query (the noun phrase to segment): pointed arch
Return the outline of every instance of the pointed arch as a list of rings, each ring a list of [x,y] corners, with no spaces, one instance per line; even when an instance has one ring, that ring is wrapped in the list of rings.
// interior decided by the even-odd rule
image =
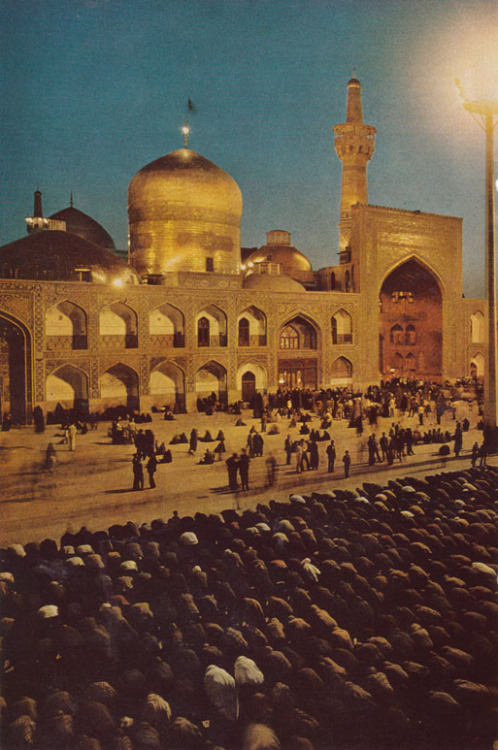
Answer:
[[[22,424],[31,420],[32,408],[32,344],[31,335],[26,325],[8,313],[0,310],[0,414],[11,413],[13,423]]]
[[[72,408],[88,402],[88,374],[80,368],[71,364],[65,364],[58,367],[47,376],[46,383],[46,398],[49,408],[53,408],[58,402],[65,408]]]
[[[210,360],[198,368],[196,375],[196,391],[198,398],[208,398],[213,392],[219,402],[226,400],[227,382],[227,371],[224,366],[214,360]]]
[[[403,328],[400,324],[396,324],[391,327],[389,339],[391,343],[399,345],[404,343],[404,333]]]
[[[156,406],[168,405],[170,408],[183,406],[185,398],[185,374],[182,368],[177,364],[169,360],[164,360],[153,368],[150,374],[149,383],[149,393],[153,398]]]
[[[126,405],[129,410],[132,411],[139,409],[139,380],[138,375],[134,369],[119,361],[118,363],[108,368],[100,377],[100,390],[101,398],[105,406],[113,406]]]
[[[446,286],[443,279],[433,266],[426,260],[413,253],[410,253],[393,264],[384,274],[380,281],[379,288],[381,290],[389,277],[395,272],[400,270],[404,266],[412,263],[415,264],[433,277],[439,288],[440,293],[443,294]]]
[[[138,316],[134,309],[124,302],[116,301],[101,308],[99,315],[99,325],[100,335],[106,338],[108,342],[115,346],[119,346],[123,348],[136,348],[138,345]]]
[[[224,311],[220,308],[213,304],[206,306],[197,313],[195,324],[196,325],[197,345],[200,347],[208,347],[227,346],[227,317]]]
[[[242,390],[243,386],[244,376],[250,373],[254,376],[254,385],[256,390],[261,391],[265,390],[268,385],[268,375],[265,367],[257,363],[252,362],[248,362],[239,367],[236,374],[236,382],[238,390]]]
[[[417,343],[417,338],[416,327],[411,323],[406,326],[405,331],[405,343],[408,345],[413,345]]]
[[[345,357],[338,357],[332,364],[331,370],[330,385],[333,387],[346,387],[352,384],[353,367],[351,361]]]
[[[485,358],[481,351],[472,356],[470,363],[470,373],[472,378],[482,380],[485,374]]]
[[[48,307],[45,313],[45,334],[47,338],[47,349],[87,349],[87,315],[84,309],[80,306],[67,299]]]
[[[281,325],[282,327],[290,323],[297,318],[301,318],[314,328],[317,332],[321,332],[320,326],[316,319],[306,311],[299,308],[288,314],[283,318]]]
[[[266,315],[258,308],[254,306],[250,306],[239,313],[237,320],[238,332],[238,346],[265,346],[267,342],[267,324]]]
[[[439,379],[442,375],[443,347],[442,324],[442,291],[444,284],[438,275],[427,262],[412,254],[397,262],[385,275],[380,287],[379,334],[383,339],[382,376],[392,376],[394,370],[398,376],[408,370],[413,372],[412,365],[416,362],[418,376],[429,379]],[[410,346],[413,358],[407,361],[402,347]]]
[[[352,317],[347,311],[342,308],[335,312],[331,319],[332,344],[335,345],[337,344],[352,343]]]
[[[298,350],[315,350],[319,348],[319,339],[320,329],[318,325],[310,320],[309,316],[301,314],[297,314],[289,319],[281,326],[279,336],[279,347],[282,351],[291,349]]]
[[[184,340],[185,328],[184,315],[180,309],[167,302],[150,310],[149,315],[149,332],[151,336],[160,336],[162,344],[166,346],[180,347],[184,347]]]
[[[485,316],[481,310],[477,310],[470,316],[471,336],[471,343],[484,343],[487,338],[486,333],[485,320]]]

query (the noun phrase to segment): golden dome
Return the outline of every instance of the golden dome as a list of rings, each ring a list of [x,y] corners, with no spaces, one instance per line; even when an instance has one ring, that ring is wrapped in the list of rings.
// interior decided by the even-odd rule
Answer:
[[[128,193],[130,252],[130,262],[140,274],[158,274],[176,271],[240,273],[240,221],[242,210],[242,195],[236,183],[225,171],[202,156],[186,148],[182,148],[160,158],[141,169],[130,182]]]
[[[244,278],[243,283],[243,288],[258,291],[285,292],[306,292],[305,288],[296,280],[288,276],[264,274],[252,274]]]
[[[291,275],[293,271],[308,272],[312,271],[312,265],[306,256],[295,247],[290,244],[291,236],[289,232],[282,230],[273,230],[267,233],[267,244],[256,250],[246,259],[245,264],[265,262],[281,263],[283,273]]]

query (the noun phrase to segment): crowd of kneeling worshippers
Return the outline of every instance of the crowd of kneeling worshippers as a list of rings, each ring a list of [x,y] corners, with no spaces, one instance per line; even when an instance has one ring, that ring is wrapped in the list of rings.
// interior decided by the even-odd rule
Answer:
[[[498,470],[490,466],[425,477],[391,480],[386,487],[366,483],[356,491],[346,489],[292,496],[287,502],[272,502],[249,510],[171,518],[137,526],[131,522],[94,533],[85,528],[56,540],[4,547],[0,582],[3,648],[2,749],[81,750],[184,750],[306,750],[358,748],[491,750],[498,719],[497,628],[497,522]]]

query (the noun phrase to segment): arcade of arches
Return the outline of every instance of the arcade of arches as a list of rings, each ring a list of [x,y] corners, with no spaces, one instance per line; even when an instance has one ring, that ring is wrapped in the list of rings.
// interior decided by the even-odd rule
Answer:
[[[39,316],[27,326],[2,302],[3,311],[0,320],[0,393],[2,413],[10,412],[14,422],[29,422],[32,408],[38,404],[50,412],[58,404],[69,407],[87,403],[91,411],[102,411],[111,406],[126,405],[149,411],[153,406],[195,410],[196,400],[214,394],[223,401],[250,400],[254,392],[274,391],[281,388],[363,387],[365,359],[373,372],[378,372],[371,352],[365,352],[365,341],[380,333],[380,377],[396,375],[440,380],[445,374],[442,370],[442,290],[435,274],[419,259],[412,258],[391,271],[381,286],[379,326],[362,306],[360,295],[351,300],[331,297],[329,292],[288,297],[241,290],[231,302],[231,291],[218,294],[212,303],[199,294],[198,304],[191,303],[198,291],[180,290],[163,295],[145,285],[127,290],[125,299],[118,290],[112,302],[110,289],[103,297],[96,286],[75,287],[70,299],[67,284],[61,288],[59,300],[54,299],[53,285],[44,287],[38,304]],[[484,378],[487,330],[485,308],[480,300],[463,300],[461,360],[454,358],[451,367],[479,379]],[[33,302],[22,311],[23,320],[29,320]],[[32,293],[25,282],[19,282],[26,298]]]
[[[432,273],[417,260],[410,259],[392,271],[383,282],[380,293],[379,340],[379,369],[382,377],[416,377],[430,379],[439,379],[442,374],[442,297],[439,285]]]

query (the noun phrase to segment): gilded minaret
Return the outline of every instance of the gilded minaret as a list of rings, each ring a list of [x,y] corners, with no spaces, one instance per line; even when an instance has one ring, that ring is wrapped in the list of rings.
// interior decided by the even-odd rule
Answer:
[[[349,248],[351,232],[351,207],[357,203],[368,204],[367,165],[374,152],[376,128],[363,122],[363,118],[361,94],[361,85],[355,76],[348,82],[347,91],[347,111],[346,122],[334,126],[335,146],[337,154],[343,165],[340,216],[340,242],[341,262],[347,262],[349,258]]]

